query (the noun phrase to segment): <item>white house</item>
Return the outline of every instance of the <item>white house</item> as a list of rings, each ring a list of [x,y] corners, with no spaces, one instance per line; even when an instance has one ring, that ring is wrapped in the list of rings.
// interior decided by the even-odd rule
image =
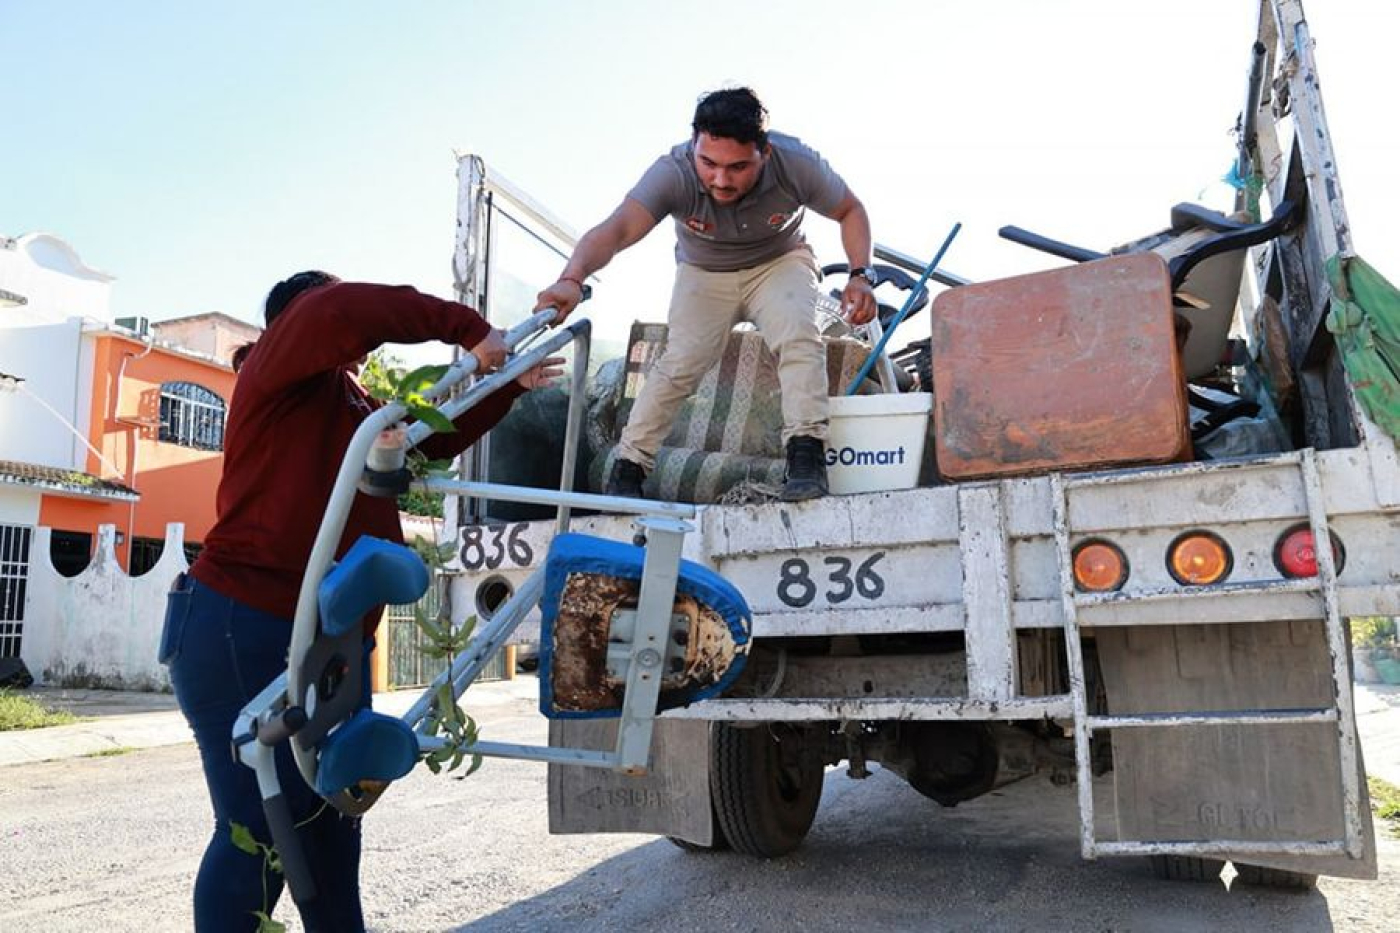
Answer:
[[[114,277],[86,266],[70,245],[55,236],[39,233],[14,238],[0,237],[0,373],[21,379],[28,396],[42,400],[52,411],[31,402],[19,403],[11,392],[0,396],[0,459],[69,470],[84,470],[88,452],[82,439],[90,434],[89,416],[92,393],[92,345],[83,340],[84,325],[111,325],[110,288]],[[0,485],[0,524],[15,518],[5,512],[16,498]],[[56,417],[69,422],[72,431],[60,430]]]
[[[49,234],[0,239],[0,658],[19,656],[40,681],[158,687],[164,674],[153,663],[154,639],[170,577],[186,564],[181,530],[193,530],[195,546],[213,520],[213,498],[220,470],[223,415],[233,378],[228,364],[200,353],[163,345],[147,336],[144,322],[113,320],[110,301],[111,276],[87,266],[69,244]]]

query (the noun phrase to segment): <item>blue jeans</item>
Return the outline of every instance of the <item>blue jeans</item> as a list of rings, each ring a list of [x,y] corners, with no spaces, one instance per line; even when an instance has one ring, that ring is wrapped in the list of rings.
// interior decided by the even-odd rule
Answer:
[[[159,656],[168,666],[175,695],[197,741],[215,818],[214,832],[202,859],[194,890],[195,929],[201,933],[257,930],[256,910],[270,915],[283,889],[283,875],[268,869],[262,855],[251,855],[232,845],[231,826],[236,823],[246,826],[258,842],[271,846],[271,837],[253,770],[232,757],[231,730],[242,707],[286,668],[292,625],[289,620],[248,607],[184,575],[170,594]],[[306,931],[363,931],[358,879],[361,847],[360,819],[342,815],[311,790],[297,769],[287,741],[276,746],[275,757],[282,792],[289,805],[318,894],[309,904],[297,905]]]

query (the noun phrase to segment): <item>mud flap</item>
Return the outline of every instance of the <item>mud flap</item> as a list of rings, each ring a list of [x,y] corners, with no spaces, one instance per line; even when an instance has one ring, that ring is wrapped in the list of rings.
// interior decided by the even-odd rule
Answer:
[[[712,846],[713,819],[709,785],[710,724],[704,721],[659,719],[655,724],[650,771],[644,776],[634,777],[598,768],[550,764],[548,770],[549,831],[554,834],[637,832],[669,836],[702,846]],[[617,720],[558,720],[550,722],[550,746],[611,751],[616,742]]]
[[[1119,835],[1122,840],[1200,840],[1327,841],[1344,837],[1338,730],[1332,723],[1122,728],[1113,732],[1114,791]],[[1232,710],[1321,708],[1333,705],[1331,666],[1322,620],[1124,628],[1101,627],[1094,630],[1111,714]],[[1376,847],[1359,748],[1364,857],[1239,855],[1241,863],[1305,873],[1369,879],[1377,876]]]

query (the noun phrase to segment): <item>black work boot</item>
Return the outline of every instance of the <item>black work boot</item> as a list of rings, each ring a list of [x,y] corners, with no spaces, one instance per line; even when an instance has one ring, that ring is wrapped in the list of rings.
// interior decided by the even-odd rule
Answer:
[[[614,461],[604,491],[604,495],[637,499],[644,498],[642,488],[646,473],[641,466],[634,462],[620,457]]]
[[[785,481],[781,496],[784,501],[799,501],[821,497],[828,493],[828,485],[824,442],[818,438],[807,436],[794,436],[787,442],[787,463]]]

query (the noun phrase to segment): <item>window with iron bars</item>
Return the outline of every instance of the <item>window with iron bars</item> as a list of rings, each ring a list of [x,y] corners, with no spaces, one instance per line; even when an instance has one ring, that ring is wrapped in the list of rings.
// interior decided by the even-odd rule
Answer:
[[[132,541],[132,545],[129,563],[129,575],[135,577],[143,575],[155,566],[163,553],[164,539],[159,538],[135,537]],[[183,548],[187,564],[192,565],[202,549],[202,542],[185,542]]]
[[[0,525],[0,658],[19,657],[20,653],[27,584],[27,577],[32,527],[16,525]]]
[[[222,450],[226,405],[221,397],[203,386],[186,382],[168,382],[161,385],[160,400],[160,416],[158,440],[203,450]]]

